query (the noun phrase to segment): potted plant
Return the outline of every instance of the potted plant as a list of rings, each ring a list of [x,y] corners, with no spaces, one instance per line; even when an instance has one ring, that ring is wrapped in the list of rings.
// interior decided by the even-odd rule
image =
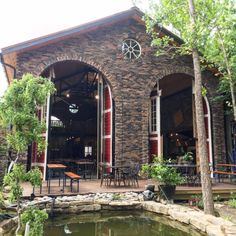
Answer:
[[[186,164],[187,162],[187,164],[192,162],[193,160],[193,153],[191,152],[187,152],[183,155],[182,159]]]
[[[181,175],[181,174],[177,172],[175,168],[168,166],[166,162],[164,161],[162,157],[155,157],[153,163],[147,164],[142,165],[141,173],[150,176],[154,181],[158,182],[158,186],[161,198],[170,201],[168,200],[173,200],[174,195],[175,193],[176,185],[182,183],[184,179]]]

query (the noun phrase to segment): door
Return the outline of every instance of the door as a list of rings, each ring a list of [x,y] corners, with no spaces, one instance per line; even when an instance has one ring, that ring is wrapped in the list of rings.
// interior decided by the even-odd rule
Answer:
[[[104,158],[103,160],[111,165],[112,165],[112,100],[110,86],[106,83],[104,83],[103,92],[103,152]]]
[[[150,106],[149,111],[150,115],[149,126],[149,144],[150,162],[154,161],[153,160],[153,156],[158,156],[162,155],[161,138],[161,128],[160,109],[160,100],[161,92],[159,89],[159,81],[157,81],[157,85],[156,86],[151,93],[150,100]]]

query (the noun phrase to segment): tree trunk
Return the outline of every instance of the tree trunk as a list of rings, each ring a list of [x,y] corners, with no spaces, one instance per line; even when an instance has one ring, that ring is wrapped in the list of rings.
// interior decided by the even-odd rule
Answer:
[[[201,181],[203,197],[204,209],[205,214],[210,214],[214,215],[214,206],[213,199],[211,182],[209,166],[208,154],[206,136],[206,132],[204,120],[203,101],[201,92],[202,86],[202,81],[201,74],[199,57],[198,53],[195,48],[192,53],[194,66],[195,82],[195,98],[196,120],[197,132],[198,146],[198,150],[200,163]]]
[[[19,234],[19,231],[21,227],[21,213],[20,204],[20,200],[18,197],[17,202],[17,218],[18,216],[17,223],[18,221],[17,227],[15,233],[16,236],[20,235]]]
[[[208,155],[206,136],[206,132],[204,120],[203,102],[202,93],[202,80],[200,64],[199,54],[197,49],[193,47],[192,52],[194,70],[195,82],[195,101],[196,117],[196,121],[198,145],[198,150],[200,163],[201,181],[203,199],[204,209],[204,213],[214,215],[214,205],[213,200],[211,180],[210,175]],[[193,31],[195,26],[195,12],[193,0],[189,0],[189,10]]]

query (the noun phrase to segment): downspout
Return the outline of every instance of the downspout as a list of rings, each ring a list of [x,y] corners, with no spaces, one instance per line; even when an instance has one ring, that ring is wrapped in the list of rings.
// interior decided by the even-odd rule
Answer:
[[[6,67],[8,67],[12,69],[13,71],[13,79],[17,78],[16,77],[16,68],[13,66],[9,64],[4,62],[3,56],[1,52],[0,55],[0,63],[3,65],[5,74],[7,78],[8,82],[9,85],[10,81],[7,74]]]

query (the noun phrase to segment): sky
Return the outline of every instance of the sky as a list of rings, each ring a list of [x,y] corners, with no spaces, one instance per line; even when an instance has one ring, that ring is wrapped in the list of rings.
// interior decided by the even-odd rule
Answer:
[[[119,12],[131,8],[133,5],[132,0],[2,0],[0,6],[0,49],[9,46],[35,38],[69,28]],[[0,64],[0,97],[7,86],[5,74]],[[142,1],[137,1],[137,5],[143,10],[148,6],[148,0],[143,0],[143,3],[139,3]]]

